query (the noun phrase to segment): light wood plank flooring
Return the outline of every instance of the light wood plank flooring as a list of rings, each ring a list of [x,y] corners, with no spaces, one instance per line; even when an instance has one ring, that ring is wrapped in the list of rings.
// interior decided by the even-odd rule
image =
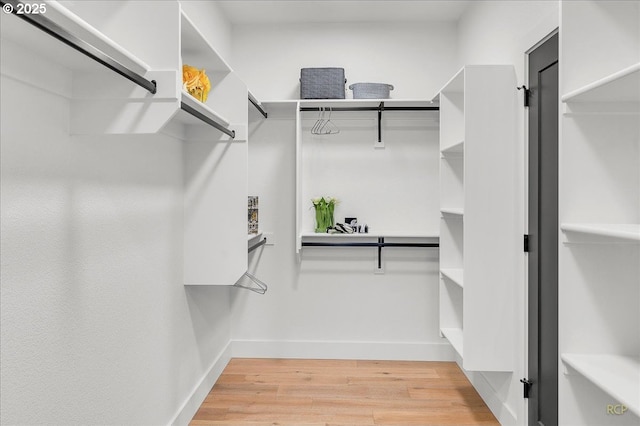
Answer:
[[[191,425],[268,426],[305,426],[440,425],[500,425],[456,364],[451,362],[358,361],[352,360],[244,359],[232,359],[192,420]]]

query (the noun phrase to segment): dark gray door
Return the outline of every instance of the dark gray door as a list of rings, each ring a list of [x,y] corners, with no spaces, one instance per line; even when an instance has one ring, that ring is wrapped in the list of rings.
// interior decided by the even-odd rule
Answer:
[[[529,425],[554,426],[558,424],[558,135],[558,35],[555,34],[529,54],[529,186],[529,252],[528,256],[529,314],[529,380],[531,384],[529,396]]]

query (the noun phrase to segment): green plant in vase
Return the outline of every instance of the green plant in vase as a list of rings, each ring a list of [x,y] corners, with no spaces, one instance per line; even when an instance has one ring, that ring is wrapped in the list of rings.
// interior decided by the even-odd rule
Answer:
[[[315,209],[315,214],[316,222],[315,233],[326,233],[328,229],[334,226],[334,214],[335,206],[339,200],[333,197],[319,197],[311,200]]]

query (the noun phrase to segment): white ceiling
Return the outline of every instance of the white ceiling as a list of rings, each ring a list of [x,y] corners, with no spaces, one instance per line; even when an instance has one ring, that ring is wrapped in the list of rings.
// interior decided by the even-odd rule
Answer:
[[[457,21],[471,2],[460,0],[313,0],[280,0],[276,1],[262,0],[223,0],[218,2],[229,20],[233,24],[279,23],[360,22],[416,22]]]

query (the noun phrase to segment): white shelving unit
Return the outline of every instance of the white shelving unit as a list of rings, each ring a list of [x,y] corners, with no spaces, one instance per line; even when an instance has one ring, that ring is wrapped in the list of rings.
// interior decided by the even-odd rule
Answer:
[[[639,424],[640,409],[640,266],[640,106],[640,2],[581,1],[577,2],[562,2],[561,51],[565,52],[561,66],[561,90],[564,109],[561,116],[560,165],[560,228],[564,235],[559,251],[559,346],[564,373],[559,379],[559,424],[610,425]],[[628,408],[624,415],[610,415],[605,407],[621,403]]]
[[[248,90],[243,83],[177,3],[168,2],[154,5],[154,19],[161,32],[169,35],[170,44],[158,46],[150,43],[142,49],[135,30],[124,32],[111,29],[146,55],[159,71],[131,53],[124,45],[116,42],[97,27],[109,29],[109,8],[126,8],[125,19],[135,19],[137,11],[141,17],[148,13],[148,5],[137,2],[122,3],[101,2],[95,6],[105,13],[91,11],[94,26],[57,2],[47,2],[47,12],[42,17],[69,33],[69,40],[76,38],[89,44],[88,52],[99,58],[104,54],[117,63],[115,72],[16,16],[2,14],[2,35],[3,49],[26,49],[32,54],[40,55],[68,70],[68,87],[43,88],[68,97],[70,101],[70,134],[110,135],[155,134],[162,132],[184,141],[183,156],[185,177],[184,216],[184,284],[232,285],[247,269],[246,231]],[[213,86],[206,103],[201,103],[182,89],[182,63],[205,69]],[[19,78],[40,84],[37,73],[29,72],[29,64],[12,64],[2,70]],[[155,93],[144,85],[153,81],[156,85]],[[135,83],[123,74],[135,74]],[[86,7],[80,3],[69,7]],[[155,40],[152,36],[143,40]]]
[[[440,166],[441,232],[440,245],[440,325],[443,336],[447,338],[462,359],[462,366],[469,371],[512,371],[514,366],[515,329],[514,287],[521,278],[517,276],[518,265],[523,262],[516,221],[521,202],[512,183],[516,180],[514,139],[515,131],[515,71],[511,66],[466,66],[445,85],[436,97],[441,106]]]
[[[438,111],[388,111],[387,108],[401,107],[433,107],[438,105],[429,100],[375,99],[345,99],[341,100],[312,100],[288,101],[262,101],[268,110],[289,111],[294,106],[297,124],[297,177],[296,252],[300,252],[304,241],[384,238],[431,239],[438,236],[437,171],[438,147]],[[371,233],[344,235],[313,233],[315,217],[310,199],[319,196],[333,196],[339,200],[335,215],[336,222],[343,222],[345,217],[357,217],[361,224],[366,223]],[[312,135],[310,131],[320,113],[301,109],[318,107],[331,108],[373,108],[367,111],[331,111],[331,121],[342,128],[338,135]],[[383,101],[385,107],[381,124],[383,138],[386,143],[382,149],[377,145],[378,131],[376,110]],[[408,138],[402,131],[409,122],[415,130]],[[397,215],[399,211],[403,212],[402,218]]]

